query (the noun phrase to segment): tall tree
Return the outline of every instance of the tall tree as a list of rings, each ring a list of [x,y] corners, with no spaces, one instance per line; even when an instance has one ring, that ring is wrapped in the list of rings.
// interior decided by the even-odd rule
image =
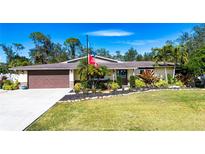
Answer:
[[[137,56],[138,55],[137,50],[133,49],[135,48],[130,48],[125,54],[124,56],[124,60],[127,61],[135,61]]]
[[[10,68],[20,66],[26,66],[31,64],[30,60],[27,58],[23,56],[16,55],[9,63],[8,66]]]
[[[175,77],[176,69],[176,67],[178,63],[180,60],[181,55],[180,50],[181,50],[180,46],[177,46],[175,47],[171,45],[170,47],[171,53],[171,57],[172,55],[171,61],[175,62],[174,63],[173,78]]]
[[[153,51],[151,52],[145,52],[143,56],[143,60],[146,61],[152,61],[154,56],[154,52]]]
[[[170,45],[166,45],[161,48],[156,48],[152,49],[155,53],[154,59],[155,59],[157,63],[161,61],[162,61],[164,66],[165,66],[164,68],[165,80],[168,81],[167,72],[166,62],[169,61],[170,61],[172,52],[172,49]]]
[[[189,57],[189,52],[187,46],[180,46],[181,50],[181,55],[180,59],[181,57],[180,62],[181,66],[186,65],[188,63]]]
[[[13,43],[14,50],[15,50],[17,54],[20,50],[26,49],[25,48],[22,44],[18,43]]]
[[[191,70],[191,71],[195,77],[197,77],[204,74],[205,72],[205,47],[200,49],[199,49],[191,54],[189,62],[187,64],[188,69]]]
[[[67,53],[65,48],[63,48],[61,44],[57,43],[55,44],[54,42],[52,45],[52,49],[49,59],[49,63],[53,63],[62,62],[68,60],[69,56],[68,53]]]
[[[106,48],[100,48],[102,49],[97,49],[96,52],[98,56],[104,56],[102,57],[112,58],[112,57],[109,52],[109,50],[104,49]]]
[[[136,57],[136,61],[140,61],[144,60],[144,58],[142,54],[138,54]]]
[[[9,72],[7,64],[3,63],[0,63],[0,73],[1,73],[5,74]]]
[[[34,63],[41,64],[45,64],[49,63],[49,57],[51,53],[52,49],[52,43],[50,37],[43,34],[44,33],[38,32],[34,32],[29,35],[29,37],[34,43],[35,47],[32,49],[30,49],[30,53],[29,54],[31,58],[31,59]]]
[[[7,64],[6,66],[10,67],[8,68],[19,66],[25,66],[31,64],[28,58],[19,55],[19,51],[23,50],[24,48],[25,47],[21,44],[17,43],[13,43],[11,46],[7,46],[3,44],[1,44],[2,49],[4,50],[7,57]]]
[[[120,51],[116,51],[114,57],[113,55],[113,59],[120,60],[124,60],[124,58]]]
[[[13,57],[17,54],[13,51],[12,46],[9,46],[8,44],[8,46],[4,44],[0,44],[0,46],[6,55],[7,64],[8,63],[13,59],[11,58],[15,58]]]
[[[66,47],[70,55],[70,59],[72,59],[76,58],[76,53],[78,48],[79,49],[81,50],[81,43],[79,39],[75,38],[68,38],[64,43],[64,44]]]

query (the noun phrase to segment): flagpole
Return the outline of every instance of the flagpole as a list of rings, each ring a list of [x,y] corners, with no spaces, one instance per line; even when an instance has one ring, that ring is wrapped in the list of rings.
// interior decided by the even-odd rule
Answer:
[[[88,43],[88,35],[86,35],[86,39],[87,53],[87,89],[88,87],[88,69],[89,59],[88,61],[89,56],[88,58],[89,54]]]

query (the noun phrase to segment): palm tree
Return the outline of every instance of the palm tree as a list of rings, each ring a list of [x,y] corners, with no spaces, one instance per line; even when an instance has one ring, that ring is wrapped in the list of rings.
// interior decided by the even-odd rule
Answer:
[[[78,72],[80,76],[80,80],[82,81],[86,81],[87,79],[87,59],[85,58],[83,59],[79,62],[79,63],[77,67],[78,67]]]
[[[181,51],[180,46],[173,47],[172,45],[171,49],[172,53],[171,51],[172,60],[174,63],[173,77],[174,79],[175,76],[176,68],[178,61],[179,63],[180,57],[180,53],[181,55],[180,51],[180,49]]]
[[[181,56],[180,61],[181,65],[184,65],[188,63],[189,52],[187,47],[185,46],[181,46]]]
[[[171,45],[166,45],[161,48],[156,48],[152,49],[154,52],[155,53],[154,58],[156,61],[156,63],[160,63],[158,62],[162,61],[164,66],[164,70],[165,80],[168,81],[167,73],[167,69],[166,66],[167,66],[166,62],[170,60],[172,51]]]
[[[70,58],[73,59],[76,57],[76,47],[81,47],[81,44],[79,39],[75,38],[70,38],[66,39],[66,41],[64,43],[64,44],[68,49],[70,54]]]

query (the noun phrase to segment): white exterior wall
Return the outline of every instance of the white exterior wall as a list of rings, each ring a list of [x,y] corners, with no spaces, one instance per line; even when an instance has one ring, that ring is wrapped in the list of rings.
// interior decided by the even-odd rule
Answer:
[[[129,82],[130,76],[136,75],[135,74],[134,69],[130,69],[128,70],[127,71],[127,78]]]
[[[69,87],[72,88],[74,87],[74,82],[75,78],[74,80],[74,74],[75,74],[74,70],[69,70]]]
[[[165,79],[164,70],[164,68],[162,67],[158,67],[153,69],[156,76],[162,79]],[[127,73],[128,71],[127,78],[129,82],[130,76],[139,74],[140,72],[140,70],[138,69],[129,69],[128,68]],[[116,80],[116,69],[115,71],[111,70],[110,69],[110,73],[105,76],[105,78],[110,79],[112,81],[114,77],[114,80]],[[74,80],[80,80],[80,78],[79,74],[77,70],[75,70],[74,73]],[[173,67],[167,67],[167,74],[173,75],[173,69],[174,71]]]
[[[79,75],[78,70],[74,70],[74,80],[80,80],[80,73]]]
[[[15,81],[17,80],[21,83],[27,83],[27,75],[28,77],[27,71],[20,71],[22,72],[18,72],[14,74],[1,74],[1,76],[5,76],[9,79]]]
[[[156,76],[162,79],[165,79],[165,68],[161,67],[156,67],[158,68],[154,68],[154,72]],[[167,68],[167,74],[173,75],[174,68],[168,67]]]

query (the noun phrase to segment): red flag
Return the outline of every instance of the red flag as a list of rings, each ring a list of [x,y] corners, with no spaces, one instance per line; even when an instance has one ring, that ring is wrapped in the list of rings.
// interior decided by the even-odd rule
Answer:
[[[97,67],[98,65],[92,55],[88,54],[88,64],[89,64],[93,65]]]

